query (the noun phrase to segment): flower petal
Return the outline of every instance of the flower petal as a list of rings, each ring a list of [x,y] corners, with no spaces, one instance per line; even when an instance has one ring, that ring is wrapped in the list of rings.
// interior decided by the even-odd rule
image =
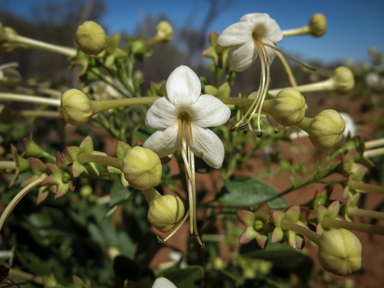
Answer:
[[[267,55],[267,57],[269,61],[269,64],[270,66],[276,56],[276,50],[272,48],[265,45],[265,47],[264,45]],[[276,46],[276,44],[268,40],[265,40],[262,42],[268,44],[272,46]]]
[[[233,46],[240,45],[252,40],[252,37],[253,27],[252,23],[246,22],[239,22],[234,24],[233,24],[228,27],[222,32],[217,41],[217,42],[220,46],[227,47]]]
[[[241,211],[237,211],[237,216],[240,221],[246,226],[249,227],[253,227],[255,220],[256,220],[255,215],[253,212],[245,210],[239,210]]]
[[[168,78],[166,84],[166,88],[169,101],[174,104],[176,108],[185,108],[195,103],[199,97],[201,93],[201,84],[200,80],[193,70],[186,66],[181,65],[172,72]]]
[[[282,41],[283,37],[282,31],[279,26],[275,20],[270,18],[268,14],[264,13],[251,13],[243,16],[239,21],[246,21],[253,24],[253,31],[263,42],[268,40],[274,43]]]
[[[175,125],[170,127],[163,131],[158,131],[153,134],[147,139],[143,145],[144,148],[147,148],[158,154],[159,157],[164,157],[173,153],[179,148],[177,137],[178,131],[178,127],[179,126]]]
[[[249,227],[247,227],[247,228],[241,235],[239,241],[240,244],[244,244],[248,243],[257,237],[257,233],[253,228]]]
[[[187,112],[189,113],[191,117],[193,122],[197,125],[204,128],[211,127],[216,127],[225,124],[228,120],[230,116],[231,112],[230,110],[222,101],[215,97],[210,95],[205,94],[200,96],[198,100],[193,104]]]
[[[253,41],[251,40],[241,45],[232,47],[229,51],[228,54],[228,58],[231,66],[235,71],[240,72],[245,70],[257,59],[258,53],[256,49],[255,48]]]
[[[178,115],[176,107],[172,104],[166,96],[156,100],[147,112],[145,121],[146,125],[154,129],[160,130],[164,130],[172,126],[177,125],[177,119]]]
[[[220,139],[215,133],[210,130],[206,128],[202,128],[192,123],[192,130],[193,144],[192,148],[193,152],[199,156],[210,166],[216,168],[221,168],[224,158],[224,145]]]
[[[152,287],[153,288],[177,288],[173,283],[164,277],[160,277],[158,278],[157,278]]]

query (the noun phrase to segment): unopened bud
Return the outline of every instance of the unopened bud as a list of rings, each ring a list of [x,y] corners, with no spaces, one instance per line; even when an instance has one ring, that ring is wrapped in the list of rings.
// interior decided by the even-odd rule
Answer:
[[[293,88],[285,88],[279,92],[273,100],[265,100],[262,110],[270,114],[275,118],[277,122],[284,126],[291,126],[295,125],[299,123],[303,120],[305,113],[305,100],[301,93]]]
[[[87,21],[78,27],[76,34],[76,42],[78,43],[80,50],[87,54],[92,55],[97,55],[105,49],[107,45],[107,39],[106,34],[104,30],[101,26],[96,23],[92,21]]]
[[[185,211],[184,205],[180,198],[174,195],[164,195],[153,199],[149,205],[149,209],[147,217],[148,221],[160,232],[168,232],[174,228],[182,219],[184,215]]]
[[[158,37],[162,39],[162,42],[167,42],[173,39],[173,29],[169,22],[165,21],[161,21],[157,26],[156,29]]]
[[[326,18],[323,14],[319,13],[315,13],[311,18],[308,24],[309,30],[310,30],[310,34],[316,37],[320,37],[320,36],[324,35],[327,30],[327,22]]]
[[[342,66],[337,68],[334,72],[333,76],[331,77],[334,87],[333,86],[333,91],[337,92],[339,94],[345,94],[349,92],[353,89],[354,85],[354,77],[350,69],[346,67]]]
[[[93,114],[93,107],[92,102],[85,93],[77,89],[70,89],[65,92],[62,97],[61,102],[61,111],[62,115],[66,122],[72,125],[81,125],[89,121],[89,120]]]
[[[159,184],[162,174],[162,168],[160,159],[157,154],[149,149],[137,146],[128,151],[123,161],[123,171],[125,178],[129,183],[129,185],[136,189],[143,190],[148,189],[155,186]]]
[[[326,271],[342,276],[350,274],[359,270],[361,266],[361,260],[362,246],[358,238],[354,234],[347,230],[343,229],[333,229],[322,234],[318,242],[319,247],[318,256],[320,263]]]

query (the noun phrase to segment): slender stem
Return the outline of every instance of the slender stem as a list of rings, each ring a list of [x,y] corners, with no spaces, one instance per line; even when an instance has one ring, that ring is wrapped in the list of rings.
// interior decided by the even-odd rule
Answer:
[[[9,93],[0,93],[0,101],[8,101],[25,102],[39,104],[43,104],[57,107],[61,107],[60,106],[61,99],[53,99],[44,97],[34,96],[25,95]]]
[[[365,148],[368,149],[373,148],[384,145],[384,138],[380,138],[382,139],[378,139],[370,141],[365,142]]]
[[[367,210],[366,209],[362,209],[355,207],[349,207],[347,211],[347,214],[351,216],[366,217],[374,219],[384,219],[384,214],[383,212]]]
[[[292,87],[296,87],[297,85],[295,78],[290,67],[284,57],[280,52],[275,53],[281,62],[289,79],[290,83]]]
[[[43,277],[39,276],[36,276],[23,271],[18,270],[11,268],[10,267],[9,274],[11,275],[31,281],[32,281],[40,285],[44,285],[44,281]]]
[[[56,118],[60,118],[62,117],[60,112],[56,111],[49,111],[31,110],[23,110],[15,112],[13,116],[18,117],[39,117]]]
[[[380,226],[373,225],[360,223],[349,222],[341,220],[332,219],[328,217],[324,217],[322,221],[322,226],[325,228],[343,228],[349,230],[357,231],[384,236],[384,227]]]
[[[34,91],[49,95],[51,95],[57,98],[61,98],[62,92],[54,89],[40,87],[36,85],[29,85],[21,82],[9,80],[0,80],[0,85],[14,86],[18,86],[28,88],[34,90]]]
[[[382,155],[384,154],[384,147],[382,148],[375,149],[373,150],[365,151],[363,155],[365,156],[363,157],[370,158]]]
[[[38,186],[47,176],[46,174],[42,174],[39,178],[22,189],[11,201],[7,206],[0,217],[0,232],[1,230],[3,225],[6,220],[14,208],[25,195],[34,188]]]
[[[16,163],[13,161],[0,161],[0,169],[16,169]]]
[[[85,164],[89,162],[93,162],[101,164],[108,166],[111,166],[120,170],[124,169],[123,168],[123,160],[118,158],[106,156],[99,155],[87,154],[83,153],[85,154],[80,154],[77,158],[80,164]]]
[[[309,84],[305,85],[296,86],[295,89],[301,93],[314,92],[321,92],[332,91],[334,88],[334,82],[332,78],[331,78],[324,81]],[[276,96],[280,91],[284,89],[285,88],[281,88],[277,89],[269,90],[268,93],[273,96]]]
[[[122,107],[125,107],[133,105],[150,105],[158,99],[161,97],[139,97],[137,98],[130,98],[118,99],[99,101],[92,101],[93,109],[93,115],[110,109]]]
[[[310,33],[310,30],[308,25],[302,27],[293,29],[283,30],[282,31],[284,37],[290,36],[294,36],[305,35]]]
[[[312,241],[313,242],[317,244],[321,236],[318,234],[305,227],[299,225],[291,222],[287,220],[283,220],[280,227],[284,230],[290,230],[302,235],[306,237]]]
[[[368,192],[384,194],[384,187],[376,185],[372,185],[361,182],[356,181],[352,180],[349,180],[348,183],[348,187],[352,189],[358,190],[364,193],[364,192]]]
[[[179,229],[185,222],[188,218],[190,214],[189,208],[183,219],[173,231],[163,240],[165,242],[171,238]]]
[[[54,52],[65,55],[66,56],[72,57],[76,55],[76,49],[67,47],[50,44],[40,41],[22,36],[17,35],[15,41],[18,42],[32,46],[29,48],[36,49],[45,50]]]

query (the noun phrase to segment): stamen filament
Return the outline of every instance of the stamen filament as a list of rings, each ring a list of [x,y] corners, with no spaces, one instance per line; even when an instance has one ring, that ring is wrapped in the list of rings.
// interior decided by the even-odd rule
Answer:
[[[166,245],[166,243],[180,228],[185,222],[188,218],[190,214],[190,210],[188,208],[188,210],[181,222],[179,222],[178,226],[163,240],[162,240]]]

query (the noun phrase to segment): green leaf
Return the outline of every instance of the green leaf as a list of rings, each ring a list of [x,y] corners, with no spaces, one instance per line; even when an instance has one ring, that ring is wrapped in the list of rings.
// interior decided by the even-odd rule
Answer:
[[[197,288],[201,287],[201,283],[203,279],[204,273],[204,269],[200,266],[190,266],[184,269],[176,268],[175,268],[162,272],[155,276],[160,277],[164,277],[171,281],[173,283],[178,287],[189,288]]]
[[[288,272],[296,274],[302,282],[307,282],[311,279],[314,269],[314,264],[312,260],[301,252],[292,249],[288,244],[284,243],[283,244],[277,243],[269,243],[265,250],[258,250],[248,253],[242,255],[242,256],[249,257],[271,261],[275,266]]]
[[[247,177],[243,177],[239,178],[236,178],[224,186],[222,190],[218,193],[217,198],[219,201],[225,204],[237,206],[251,206],[257,203],[259,203],[269,198],[281,194],[278,190],[272,186],[260,180]],[[280,197],[268,203],[272,209],[285,209],[288,205],[284,197]]]
[[[125,200],[129,197],[130,193],[130,191],[122,185],[121,181],[115,181],[112,186],[110,192],[110,201],[109,206],[112,207],[121,202]]]

